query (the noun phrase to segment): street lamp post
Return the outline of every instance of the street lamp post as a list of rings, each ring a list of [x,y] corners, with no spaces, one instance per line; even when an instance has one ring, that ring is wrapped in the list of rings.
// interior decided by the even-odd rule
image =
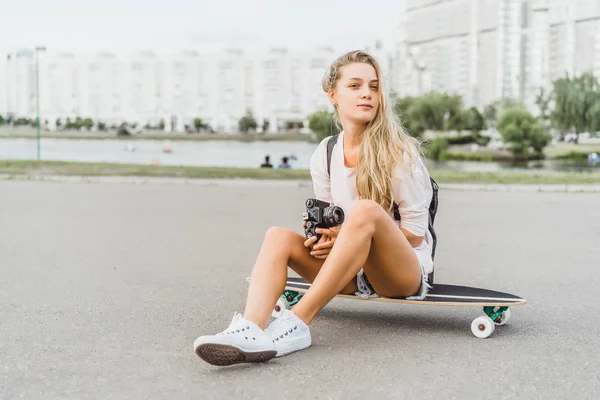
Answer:
[[[11,55],[9,52],[7,55],[6,80],[6,124],[8,125],[10,120],[12,122],[10,117],[9,116],[11,113],[11,106],[9,89],[8,85],[9,85],[11,81],[10,78],[11,59]]]
[[[36,62],[36,116],[37,138],[37,160],[40,161],[40,96],[39,73],[39,52],[47,50],[44,46],[39,46],[35,48]]]

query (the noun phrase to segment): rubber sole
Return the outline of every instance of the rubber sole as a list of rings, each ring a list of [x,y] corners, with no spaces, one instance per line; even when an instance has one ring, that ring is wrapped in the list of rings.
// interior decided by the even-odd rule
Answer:
[[[277,353],[277,350],[254,352],[245,352],[233,346],[218,344],[202,344],[196,348],[196,354],[205,361],[212,365],[221,366],[234,365],[232,364],[244,363],[265,362],[275,357]]]

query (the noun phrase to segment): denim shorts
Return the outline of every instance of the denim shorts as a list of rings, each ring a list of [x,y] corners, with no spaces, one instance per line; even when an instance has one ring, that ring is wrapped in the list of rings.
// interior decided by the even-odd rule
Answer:
[[[375,290],[369,281],[363,269],[361,268],[357,275],[357,282],[358,290],[355,294],[359,297],[364,299],[380,297]],[[423,300],[426,296],[431,287],[430,283],[428,282],[429,274],[425,272],[423,265],[421,265],[422,279],[422,283],[418,294],[411,296],[405,298],[408,300]]]

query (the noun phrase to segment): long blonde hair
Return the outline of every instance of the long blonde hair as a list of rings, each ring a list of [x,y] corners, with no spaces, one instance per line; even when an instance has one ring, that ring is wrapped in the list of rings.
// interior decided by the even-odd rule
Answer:
[[[346,53],[333,62],[323,78],[322,87],[326,93],[335,88],[341,74],[340,69],[347,65],[355,63],[365,63],[370,65],[375,69],[379,82],[379,103],[374,117],[367,125],[361,141],[356,169],[356,185],[359,199],[369,199],[375,201],[387,210],[392,210],[393,204],[392,178],[394,168],[399,162],[403,167],[408,160],[409,173],[413,170],[414,164],[421,153],[421,143],[405,131],[399,119],[395,114],[389,96],[385,90],[380,66],[372,56],[359,50]],[[340,125],[337,107],[334,116],[335,122]],[[408,159],[403,158],[407,155]]]

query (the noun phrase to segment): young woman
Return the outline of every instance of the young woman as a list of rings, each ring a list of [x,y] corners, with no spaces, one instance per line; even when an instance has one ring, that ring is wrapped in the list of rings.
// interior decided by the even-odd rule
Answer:
[[[337,205],[345,211],[346,219],[341,226],[317,231],[323,234],[317,244],[316,237],[307,240],[301,233],[274,226],[267,231],[252,273],[244,315],[236,314],[228,328],[219,334],[199,337],[194,344],[195,351],[204,360],[215,365],[228,365],[236,363],[264,361],[306,348],[311,345],[310,324],[319,311],[338,293],[355,294],[362,296],[409,297],[423,298],[430,287],[426,277],[434,270],[431,252],[432,238],[428,230],[428,209],[433,193],[429,176],[421,158],[419,143],[406,133],[396,118],[384,89],[380,67],[372,56],[360,51],[352,51],[342,56],[331,65],[323,80],[323,88],[335,108],[335,116],[342,129],[332,153],[330,175],[327,170],[326,152],[328,137],[322,141],[312,156],[310,168],[316,198]],[[267,327],[271,313],[284,288],[289,267],[313,285],[291,311],[287,310]],[[398,207],[400,223],[394,217],[394,202]]]

